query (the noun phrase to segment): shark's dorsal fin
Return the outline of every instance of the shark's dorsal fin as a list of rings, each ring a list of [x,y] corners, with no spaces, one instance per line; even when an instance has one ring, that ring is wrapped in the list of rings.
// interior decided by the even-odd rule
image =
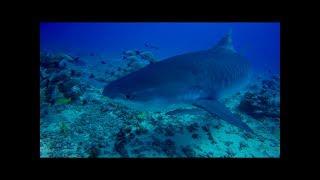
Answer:
[[[232,39],[232,30],[230,30],[212,49],[215,50],[225,50],[235,52],[235,50],[233,46]]]

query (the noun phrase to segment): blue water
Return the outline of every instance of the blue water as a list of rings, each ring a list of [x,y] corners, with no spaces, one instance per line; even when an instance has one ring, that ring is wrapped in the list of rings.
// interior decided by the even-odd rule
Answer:
[[[232,29],[232,36],[235,49],[243,55],[247,57],[254,67],[254,70],[269,70],[275,73],[279,73],[280,65],[280,23],[42,23],[40,31],[40,40],[41,50],[48,50],[56,52],[67,52],[77,54],[86,54],[92,53],[104,54],[111,57],[120,57],[122,51],[132,49],[145,49],[144,45],[146,42],[160,48],[153,53],[160,59],[192,51],[207,49],[215,45],[216,42],[228,32]]]
[[[97,157],[102,158],[141,157],[196,157],[219,158],[279,158],[280,152],[280,23],[169,23],[71,23],[40,23],[40,157],[75,157],[79,158]],[[254,74],[242,88],[220,98],[220,102],[225,105],[225,110],[218,105],[213,107],[222,113],[216,116],[197,106],[175,102],[164,105],[160,98],[152,102],[133,102],[130,98],[119,100],[108,97],[103,93],[104,87],[114,81],[132,73],[149,64],[177,55],[195,51],[206,50],[213,46],[230,31],[234,49],[246,58],[252,66]],[[252,135],[239,126],[225,121],[221,117],[230,118],[226,111],[240,116],[241,120],[252,129]],[[239,72],[235,70],[232,78],[238,77],[243,68]],[[139,85],[139,82],[129,82],[130,86]]]

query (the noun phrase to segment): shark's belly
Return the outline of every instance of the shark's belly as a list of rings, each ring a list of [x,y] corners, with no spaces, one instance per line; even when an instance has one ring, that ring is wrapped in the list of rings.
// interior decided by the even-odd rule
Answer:
[[[130,97],[131,100],[142,101],[147,101],[157,99],[155,100],[161,99],[167,101],[177,101],[175,102],[184,101],[190,101],[198,99],[203,97],[207,97],[209,95],[208,94],[205,90],[198,87],[189,86],[180,82],[178,83],[174,83],[158,86],[146,88],[139,91],[131,92]]]

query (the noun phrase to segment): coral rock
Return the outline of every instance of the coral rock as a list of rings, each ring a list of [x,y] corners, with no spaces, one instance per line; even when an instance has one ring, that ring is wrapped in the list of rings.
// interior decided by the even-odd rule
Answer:
[[[191,125],[187,126],[187,130],[191,133],[197,131],[199,127],[199,124],[197,123],[192,123]]]
[[[187,157],[195,157],[196,155],[195,151],[188,145],[187,146],[183,146],[181,149],[182,151],[186,156]]]

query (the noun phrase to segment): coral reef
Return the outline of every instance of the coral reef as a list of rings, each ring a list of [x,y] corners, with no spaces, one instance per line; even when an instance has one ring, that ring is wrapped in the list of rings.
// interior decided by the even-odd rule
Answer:
[[[176,154],[176,147],[175,142],[170,139],[166,139],[165,141],[161,143],[161,147],[162,149],[168,157],[174,157]]]
[[[105,66],[105,68],[79,66],[80,58],[61,53],[57,54],[40,53],[40,157],[76,157],[93,158],[142,157],[222,157],[230,158],[239,157],[279,157],[280,150],[279,133],[279,121],[273,121],[279,117],[279,78],[275,76],[254,81],[242,92],[222,99],[231,110],[239,114],[260,136],[258,137],[249,133],[245,133],[203,110],[191,105],[175,104],[156,110],[150,110],[148,103],[142,107],[132,105],[131,101],[111,99],[102,95],[103,85],[154,62],[154,57],[150,52],[131,50],[123,53],[122,65],[112,67],[107,60],[103,64],[100,59],[95,60],[99,66]],[[95,55],[89,57],[93,59],[99,57]]]
[[[126,71],[128,73],[135,71],[149,64],[151,64],[157,62],[157,61],[152,52],[148,51],[130,50],[123,52],[123,59],[125,59],[128,63],[127,62],[127,67],[123,70]]]
[[[280,116],[280,80],[278,76],[272,76],[271,79],[262,80],[261,83],[256,84],[249,87],[251,90],[246,92],[242,98],[239,105],[239,110],[255,118],[261,118],[265,117],[274,118],[279,118]]]
[[[154,56],[152,52],[148,51],[147,51],[140,53],[141,58],[148,61],[150,64],[155,63],[157,61]]]
[[[181,147],[182,152],[184,153],[186,157],[196,157],[196,152],[188,145],[186,146]]]
[[[71,56],[64,54],[59,54],[55,55],[51,54],[41,53],[40,58],[40,91],[45,91],[42,103],[47,103],[54,104],[56,103],[61,104],[65,104],[70,103],[69,99],[73,101],[78,100],[80,96],[85,90],[86,86],[78,81],[82,77],[82,72],[79,70],[71,69],[69,66],[68,61],[74,62],[74,60]]]

